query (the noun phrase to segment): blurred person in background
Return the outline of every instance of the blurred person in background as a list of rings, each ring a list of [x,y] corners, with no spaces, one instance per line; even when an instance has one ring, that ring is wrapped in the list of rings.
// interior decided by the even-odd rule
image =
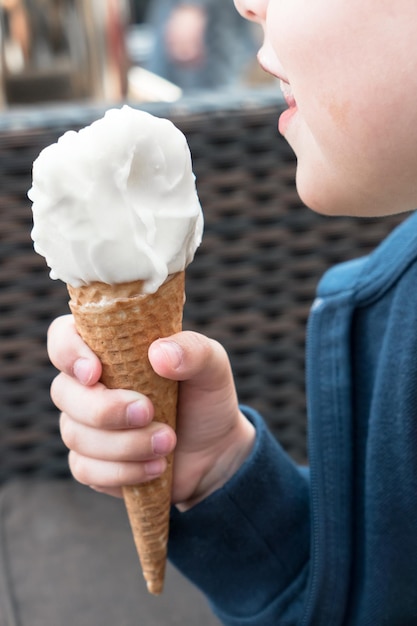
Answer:
[[[132,21],[136,23],[143,23],[146,18],[146,14],[151,0],[130,0],[131,13]]]
[[[257,32],[253,25],[245,21],[236,11],[232,0],[150,0],[144,14],[145,20],[151,28],[154,36],[153,43],[145,68],[179,86],[185,91],[195,89],[209,89],[229,87],[243,81],[259,43]]]

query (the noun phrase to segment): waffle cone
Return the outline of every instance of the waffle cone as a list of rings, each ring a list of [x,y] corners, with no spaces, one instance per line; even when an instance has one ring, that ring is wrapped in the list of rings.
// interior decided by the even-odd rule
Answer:
[[[71,308],[77,329],[83,339],[102,361],[102,381],[107,387],[135,390],[148,396],[153,402],[155,413],[154,419],[175,428],[178,387],[178,383],[159,377],[151,368],[148,358],[148,349],[151,343],[158,338],[168,336],[181,330],[184,299],[184,271],[170,277],[154,294],[142,294],[143,281],[113,285],[94,283],[78,288],[68,287]],[[172,476],[172,454],[165,473],[157,479],[139,485],[123,487],[123,494],[134,539],[149,592],[155,594],[162,592],[166,562]]]

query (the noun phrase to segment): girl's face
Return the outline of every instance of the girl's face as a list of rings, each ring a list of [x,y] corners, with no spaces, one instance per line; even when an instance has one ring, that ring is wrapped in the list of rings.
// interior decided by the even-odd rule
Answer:
[[[234,0],[241,15],[260,23],[264,30],[264,43],[259,53],[259,60],[264,69],[281,79],[281,85],[289,108],[281,117],[278,125],[297,155],[297,186],[301,199],[313,209],[326,214],[380,215],[414,209],[417,205],[417,0],[291,0]]]

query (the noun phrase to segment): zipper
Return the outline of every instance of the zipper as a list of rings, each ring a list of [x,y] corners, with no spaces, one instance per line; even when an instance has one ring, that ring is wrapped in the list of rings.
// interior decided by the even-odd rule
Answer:
[[[309,319],[306,346],[308,412],[309,416],[309,435],[311,518],[311,540],[310,575],[305,608],[299,626],[342,626],[349,586],[351,526],[350,518],[351,460],[350,448],[351,440],[349,340],[352,312],[353,308],[350,295],[345,292],[337,296],[316,299],[312,307]]]

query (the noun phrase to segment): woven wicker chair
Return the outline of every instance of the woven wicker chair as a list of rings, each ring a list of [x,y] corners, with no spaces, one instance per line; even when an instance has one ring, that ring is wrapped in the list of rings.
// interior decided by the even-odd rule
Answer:
[[[50,280],[44,262],[34,253],[30,239],[31,211],[26,195],[31,181],[31,164],[41,149],[69,128],[77,129],[103,114],[102,108],[91,106],[63,106],[12,111],[0,117],[0,626],[110,625],[159,624],[217,624],[199,594],[172,570],[168,571],[166,593],[159,601],[147,598],[121,503],[95,494],[68,479],[67,454],[58,434],[58,415],[49,398],[49,386],[55,372],[48,361],[45,348],[47,327],[53,318],[68,311],[65,285]],[[170,118],[183,130],[189,140],[206,224],[203,244],[188,272],[185,326],[221,340],[229,352],[241,401],[259,409],[284,447],[298,462],[307,462],[304,384],[304,349],[305,323],[319,277],[330,264],[367,253],[398,223],[398,217],[378,221],[320,217],[303,207],[294,188],[295,161],[291,150],[274,129],[282,103],[277,94],[265,91],[206,95],[168,105],[147,105],[149,112]]]

